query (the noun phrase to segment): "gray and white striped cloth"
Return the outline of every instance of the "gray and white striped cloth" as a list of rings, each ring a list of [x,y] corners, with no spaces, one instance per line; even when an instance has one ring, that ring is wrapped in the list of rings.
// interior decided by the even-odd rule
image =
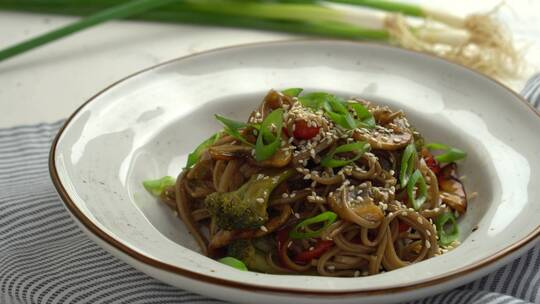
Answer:
[[[82,233],[67,213],[57,195],[49,177],[47,161],[50,143],[63,122],[0,129],[0,303],[29,304],[56,303],[224,303],[172,287],[147,276],[109,254],[91,241]],[[514,262],[481,279],[446,293],[420,300],[414,303],[450,303],[497,304],[540,303],[540,241],[536,246]],[[540,74],[529,81],[522,93],[533,104],[540,107]]]

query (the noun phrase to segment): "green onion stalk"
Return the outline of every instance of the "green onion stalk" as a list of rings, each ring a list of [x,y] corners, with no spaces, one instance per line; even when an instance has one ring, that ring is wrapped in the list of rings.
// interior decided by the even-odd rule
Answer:
[[[358,40],[376,40],[390,42],[406,48],[432,53],[462,63],[492,76],[500,78],[516,75],[520,58],[512,46],[512,42],[490,15],[475,15],[463,18],[419,6],[394,2],[367,0],[335,0],[325,1],[295,0],[279,1],[189,0],[139,0],[129,1],[107,0],[53,0],[49,1],[35,0],[0,0],[0,9],[32,12],[74,15],[86,17],[74,23],[4,50],[0,50],[0,61],[97,24],[111,20],[125,18],[150,21],[188,23],[208,25],[250,28]],[[409,19],[403,15],[426,20],[435,20],[446,26],[433,26],[428,22],[421,26],[412,26]],[[362,7],[351,11],[351,5]]]
[[[496,78],[512,78],[517,77],[521,74],[523,67],[523,60],[521,55],[514,45],[511,35],[500,21],[496,19],[495,13],[501,8],[501,4],[486,13],[479,13],[463,16],[456,15],[433,7],[393,1],[369,0],[329,0],[329,2],[360,6],[366,8],[389,12],[386,17],[387,27],[399,44],[408,48],[432,53],[478,70]],[[412,29],[407,26],[403,15],[426,21],[424,26]],[[436,27],[441,26],[458,30],[447,36],[449,43],[437,43],[440,38],[439,34],[442,30]],[[428,25],[436,22],[435,26]]]

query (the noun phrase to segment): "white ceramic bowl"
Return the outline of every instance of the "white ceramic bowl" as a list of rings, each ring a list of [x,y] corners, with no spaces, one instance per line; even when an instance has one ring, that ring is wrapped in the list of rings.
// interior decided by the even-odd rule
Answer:
[[[443,291],[477,278],[509,261],[531,246],[540,233],[540,189],[534,181],[540,180],[540,146],[537,135],[540,125],[539,115],[516,94],[492,80],[461,66],[427,55],[386,46],[339,41],[318,41],[308,40],[249,45],[216,50],[171,61],[145,70],[116,83],[99,93],[76,111],[61,130],[52,147],[50,169],[54,183],[74,218],[92,239],[115,255],[150,275],[170,284],[212,297],[245,303],[383,303],[410,300]],[[410,120],[427,138],[463,148],[470,154],[460,167],[461,173],[467,175],[466,188],[479,194],[460,223],[462,245],[450,253],[404,268],[370,277],[350,278],[334,278],[307,276],[273,275],[238,271],[199,254],[196,245],[182,224],[165,205],[160,203],[143,189],[141,181],[166,175],[176,176],[185,163],[187,154],[201,141],[219,128],[213,117],[214,112],[243,120],[270,88],[282,89],[288,87],[302,87],[308,90],[324,90],[347,96],[361,96],[405,110]]]

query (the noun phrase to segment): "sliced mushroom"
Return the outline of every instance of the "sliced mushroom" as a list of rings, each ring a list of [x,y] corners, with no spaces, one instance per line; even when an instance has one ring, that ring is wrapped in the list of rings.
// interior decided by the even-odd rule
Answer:
[[[277,152],[268,159],[257,163],[257,165],[264,167],[270,167],[279,168],[287,166],[291,161],[292,159],[292,154],[290,150],[286,150],[286,151],[281,148],[277,150]]]
[[[380,199],[379,195],[384,196],[379,190],[377,194],[368,182],[354,186],[343,186],[337,189],[336,192],[329,194],[329,200],[330,208],[342,218],[346,220],[368,228],[375,228],[379,226],[384,217],[382,210],[375,204],[375,199]]]
[[[384,125],[389,123],[393,121],[398,118],[400,118],[404,116],[404,112],[400,111],[393,112],[390,108],[385,106],[386,107],[378,107],[374,108],[371,112],[373,115],[377,123]]]
[[[258,113],[260,113],[260,116],[255,116],[257,112],[252,113],[251,117],[255,117],[257,119],[264,118],[273,110],[281,107],[285,104],[289,106],[293,104],[294,100],[289,96],[285,95],[280,92],[274,90],[270,90],[265,97],[263,102],[258,109]]]
[[[418,166],[424,178],[427,185],[427,189],[428,199],[422,206],[422,210],[429,209],[433,209],[440,206],[440,191],[438,183],[437,177],[429,167],[423,158],[418,159]]]
[[[442,168],[438,176],[438,179],[440,194],[442,201],[451,208],[461,214],[465,212],[467,208],[467,197],[464,186],[457,176],[457,165],[454,163],[450,163]]]
[[[391,133],[380,132],[375,129],[370,130],[364,129],[357,129],[353,134],[354,138],[359,141],[367,141],[373,149],[392,150],[396,150],[401,149],[407,145],[412,140],[413,136],[410,130],[406,127],[405,122],[401,117],[397,119],[394,119],[392,123],[384,126],[386,129],[390,130]]]

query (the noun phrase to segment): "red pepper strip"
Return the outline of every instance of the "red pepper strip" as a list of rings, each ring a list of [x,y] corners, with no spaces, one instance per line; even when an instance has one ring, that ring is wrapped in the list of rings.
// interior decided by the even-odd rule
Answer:
[[[398,229],[400,233],[408,231],[410,227],[410,225],[402,221],[399,221],[399,227]]]
[[[428,149],[424,148],[422,148],[421,153],[422,156],[425,161],[427,166],[431,169],[432,172],[437,175],[440,171],[441,169],[439,164],[432,154],[430,153]]]
[[[320,257],[322,255],[334,246],[334,242],[330,240],[319,240],[315,245],[313,249],[314,250],[309,250],[298,253],[294,258],[294,261],[298,263],[302,263],[304,264],[311,261],[312,259]]]
[[[307,122],[304,120],[299,120],[295,122],[294,130],[293,134],[295,138],[300,139],[308,140],[314,137],[319,133],[320,127],[314,127],[308,126]]]

